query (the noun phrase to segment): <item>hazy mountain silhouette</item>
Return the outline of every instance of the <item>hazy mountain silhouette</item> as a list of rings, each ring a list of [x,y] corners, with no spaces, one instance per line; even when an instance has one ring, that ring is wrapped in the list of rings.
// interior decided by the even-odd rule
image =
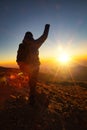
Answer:
[[[73,78],[76,80],[87,81],[87,67],[85,66],[77,65],[79,66],[77,66],[70,68],[71,73]]]
[[[51,79],[55,77],[56,74],[56,81],[57,79],[59,80],[63,79],[61,80],[72,80],[72,78],[77,81],[87,81],[87,67],[85,66],[79,65],[75,65],[77,66],[68,67],[70,68],[64,68],[66,67],[59,69],[61,70],[57,70],[55,67],[54,70],[49,69],[51,70],[50,71],[46,71],[43,73],[40,74],[41,77],[41,74],[43,74],[44,77],[42,78],[49,78],[50,76]],[[0,75],[2,73],[6,74],[4,73],[18,72],[19,72],[21,71],[17,68],[12,68],[8,67],[10,68],[0,66]]]

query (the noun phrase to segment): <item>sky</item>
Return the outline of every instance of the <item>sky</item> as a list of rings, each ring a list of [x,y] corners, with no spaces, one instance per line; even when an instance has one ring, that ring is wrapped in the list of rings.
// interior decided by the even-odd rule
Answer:
[[[47,58],[52,58],[56,59],[58,57],[59,53],[61,50],[66,52],[70,55],[74,57],[79,57],[86,58],[87,56],[87,1],[85,0],[0,0],[0,65],[10,64],[16,64],[16,60],[17,50],[19,45],[22,41],[25,33],[27,31],[31,31],[33,34],[35,39],[36,39],[41,36],[44,30],[45,24],[50,24],[50,29],[49,34],[47,39],[41,47],[39,51],[40,51],[40,58],[44,59]]]

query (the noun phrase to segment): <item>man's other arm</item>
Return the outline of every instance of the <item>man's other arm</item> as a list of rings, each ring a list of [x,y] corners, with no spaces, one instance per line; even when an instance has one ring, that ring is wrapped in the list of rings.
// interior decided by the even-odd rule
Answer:
[[[35,40],[37,48],[39,48],[44,42],[47,38],[48,36],[50,25],[51,24],[46,24],[45,27],[43,34],[40,36],[42,37],[40,37],[36,40]]]

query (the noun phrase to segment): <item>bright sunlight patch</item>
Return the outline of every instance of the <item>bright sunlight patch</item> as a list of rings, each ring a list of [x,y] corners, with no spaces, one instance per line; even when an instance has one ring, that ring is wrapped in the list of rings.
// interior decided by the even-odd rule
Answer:
[[[60,55],[59,53],[58,60],[59,62],[63,64],[67,64],[70,60],[70,58],[68,54],[66,53],[61,53]]]

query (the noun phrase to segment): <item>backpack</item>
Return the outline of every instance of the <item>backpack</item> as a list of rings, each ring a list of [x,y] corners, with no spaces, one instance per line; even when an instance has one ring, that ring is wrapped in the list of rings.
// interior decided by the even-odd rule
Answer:
[[[23,73],[28,73],[28,74],[32,72],[33,70],[33,68],[34,66],[30,64],[29,66],[29,63],[31,60],[30,56],[31,58],[29,48],[24,44],[20,43],[22,44],[19,44],[19,47],[17,53],[16,61],[20,69]]]
[[[19,47],[17,53],[16,61],[19,66],[19,68],[21,63],[24,67],[25,63],[27,65],[31,65],[32,63],[33,66],[40,65],[39,56],[38,58],[39,52],[37,48],[34,48],[36,47],[31,45],[31,43],[29,47],[27,44],[22,43],[18,45],[20,46]]]
[[[22,43],[20,44],[19,45],[19,49],[18,47],[16,60],[17,64],[19,62],[25,62],[26,64],[27,52],[28,51],[26,46],[24,46],[26,45]]]

